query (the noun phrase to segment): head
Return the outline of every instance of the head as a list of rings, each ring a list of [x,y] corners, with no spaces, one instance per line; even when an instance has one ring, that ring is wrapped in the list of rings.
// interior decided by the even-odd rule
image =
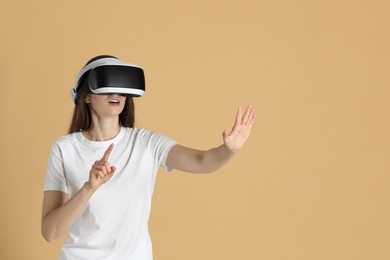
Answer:
[[[69,133],[77,132],[83,130],[87,130],[91,127],[92,121],[90,104],[87,101],[87,96],[92,94],[87,82],[90,71],[87,71],[78,81],[75,90],[74,100],[75,106],[72,119],[71,124],[69,128]],[[134,104],[132,96],[127,96],[125,104],[123,109],[119,116],[119,125],[127,127],[134,127],[134,123],[135,119],[134,114]],[[87,62],[84,68],[91,63],[100,59],[109,58],[117,58],[112,56],[106,55],[102,55],[93,58]]]

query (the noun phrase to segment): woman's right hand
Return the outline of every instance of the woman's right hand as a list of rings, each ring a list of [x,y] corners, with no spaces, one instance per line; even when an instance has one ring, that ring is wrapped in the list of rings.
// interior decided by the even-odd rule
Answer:
[[[91,189],[95,191],[96,190],[103,184],[110,180],[110,179],[114,174],[116,170],[116,168],[115,167],[110,165],[108,161],[110,155],[114,147],[114,144],[111,144],[105,152],[101,160],[95,161],[90,171],[89,180],[87,184]]]
[[[79,191],[70,198],[68,194],[60,191],[46,191],[44,194],[42,213],[42,218],[41,231],[44,238],[48,241],[53,241],[70,229],[78,218],[88,202],[93,193],[103,184],[110,180],[110,178],[114,175],[116,168],[107,162],[114,146],[112,143],[105,152],[101,160],[95,162],[90,171],[89,179]]]

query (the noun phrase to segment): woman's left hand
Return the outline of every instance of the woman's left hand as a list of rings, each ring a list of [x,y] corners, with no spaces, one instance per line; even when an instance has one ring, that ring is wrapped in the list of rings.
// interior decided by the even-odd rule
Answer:
[[[250,136],[252,126],[254,122],[256,117],[254,108],[250,104],[243,115],[241,105],[238,109],[234,125],[230,133],[225,130],[223,133],[223,141],[226,146],[231,152],[235,152],[242,148],[242,147]]]

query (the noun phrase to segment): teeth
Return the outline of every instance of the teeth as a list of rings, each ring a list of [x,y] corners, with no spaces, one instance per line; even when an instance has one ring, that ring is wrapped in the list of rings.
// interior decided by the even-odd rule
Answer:
[[[113,103],[119,103],[119,100],[111,100],[108,102]]]

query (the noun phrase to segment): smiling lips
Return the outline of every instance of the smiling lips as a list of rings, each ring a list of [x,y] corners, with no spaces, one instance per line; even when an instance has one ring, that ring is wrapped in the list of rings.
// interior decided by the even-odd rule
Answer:
[[[121,102],[117,99],[111,99],[107,102],[114,105],[119,105],[120,103]]]

